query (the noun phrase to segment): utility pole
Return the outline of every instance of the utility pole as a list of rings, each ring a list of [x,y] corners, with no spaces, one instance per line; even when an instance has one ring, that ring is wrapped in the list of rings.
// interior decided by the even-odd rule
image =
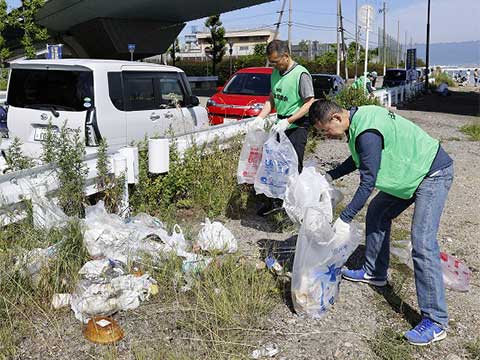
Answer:
[[[337,0],[337,62],[336,75],[340,76],[340,0]]]
[[[400,67],[399,66],[400,58],[400,22],[398,19],[397,24],[398,22],[397,33],[397,45],[396,68]]]
[[[355,44],[356,42],[355,49],[355,80],[357,79],[358,69],[358,44],[359,38],[358,40],[359,35],[358,20],[358,0],[356,0],[355,4],[356,8],[355,15]]]
[[[366,86],[367,80],[366,82],[367,77],[368,67],[368,58],[369,42],[370,22],[370,16],[371,18],[370,10],[370,6],[367,6],[366,13],[366,37],[365,56],[364,73],[364,77],[365,79],[363,83],[364,85],[364,93],[366,90]]]
[[[407,56],[407,31],[405,31],[405,35],[404,48],[403,50],[404,54],[403,53],[404,64],[405,70],[406,68]]]
[[[292,54],[291,34],[292,22],[292,0],[289,0],[289,12],[288,31],[288,43],[289,53]]]
[[[280,12],[279,10],[279,15],[277,23],[275,24],[276,26],[274,37],[275,41],[277,38],[278,40],[279,30],[281,23],[284,11],[285,6],[286,4],[286,0],[283,0],[282,6]]]
[[[384,0],[383,4],[383,8],[381,11],[383,14],[383,74],[385,77],[386,73],[386,65],[387,61],[386,46],[386,3]]]
[[[341,4],[341,0],[339,0],[340,4],[339,10],[340,18],[341,39],[342,43],[342,51],[345,69],[345,81],[349,80],[348,79],[348,51],[347,51],[344,37],[344,33],[343,20]]]
[[[429,72],[429,55],[430,35],[430,0],[428,0],[427,19],[427,29],[426,48],[426,63],[425,82],[425,91],[428,91],[429,79],[428,81],[429,76],[427,75],[429,75],[428,70]]]

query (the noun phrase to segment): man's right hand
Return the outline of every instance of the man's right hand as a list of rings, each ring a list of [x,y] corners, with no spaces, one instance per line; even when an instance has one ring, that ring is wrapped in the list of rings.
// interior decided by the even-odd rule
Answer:
[[[251,131],[264,131],[265,121],[263,118],[257,116],[255,119],[248,124],[248,130]]]

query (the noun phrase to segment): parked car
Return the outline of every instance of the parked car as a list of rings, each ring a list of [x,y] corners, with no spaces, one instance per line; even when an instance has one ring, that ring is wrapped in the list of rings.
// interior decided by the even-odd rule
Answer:
[[[141,140],[146,136],[163,135],[171,128],[177,134],[208,126],[208,118],[206,110],[199,106],[199,99],[192,95],[185,73],[176,67],[144,63],[108,60],[64,59],[62,60],[35,60],[23,61],[11,64],[7,95],[8,113],[7,122],[10,138],[17,137],[25,144],[41,144],[45,136],[49,121],[55,132],[66,122],[69,128],[79,129],[88,146],[97,146],[101,138],[106,139],[109,145],[124,145]]]
[[[215,125],[239,120],[250,117],[254,117],[259,114],[268,98],[271,90],[270,83],[270,79],[273,69],[266,67],[254,67],[242,69],[233,74],[223,87],[217,88],[218,92],[211,97],[207,102],[207,108],[210,124]]]
[[[404,85],[406,85],[408,81],[407,80],[407,71],[404,69],[387,69],[383,80],[383,87],[394,87]]]
[[[334,95],[340,91],[345,85],[344,81],[341,77],[337,75],[327,74],[311,74],[314,90],[315,98],[320,99],[324,98],[328,95]]]

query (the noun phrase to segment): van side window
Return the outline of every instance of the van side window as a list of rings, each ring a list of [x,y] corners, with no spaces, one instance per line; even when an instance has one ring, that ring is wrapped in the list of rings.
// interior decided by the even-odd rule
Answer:
[[[162,104],[175,106],[176,102],[181,107],[185,106],[185,95],[184,91],[179,74],[175,73],[164,73],[160,75],[159,80],[160,93],[161,97],[160,102]]]
[[[125,107],[124,105],[123,96],[121,76],[121,72],[108,72],[108,79],[109,95],[110,99],[115,107],[116,108],[121,111],[124,111]]]
[[[127,112],[128,111],[152,110],[157,108],[155,99],[154,82],[154,78],[147,76],[137,76],[133,74],[129,74],[125,78],[126,108]]]

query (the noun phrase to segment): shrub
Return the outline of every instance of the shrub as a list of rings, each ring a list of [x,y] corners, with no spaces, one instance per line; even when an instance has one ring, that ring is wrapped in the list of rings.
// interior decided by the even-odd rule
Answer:
[[[443,72],[442,72],[434,75],[435,81],[435,86],[437,87],[441,84],[446,82],[449,87],[453,87],[457,85],[456,84],[453,80],[447,73]]]
[[[331,95],[327,96],[328,99],[336,102],[336,103],[344,108],[348,109],[354,106],[373,105],[380,105],[379,100],[366,94],[363,89],[355,89],[350,86],[346,86],[335,95]]]
[[[34,163],[33,159],[29,158],[28,156],[24,155],[21,148],[22,144],[21,140],[17,137],[15,137],[10,146],[6,152],[6,161],[8,166],[11,171],[16,171],[26,169],[32,167]]]
[[[217,142],[207,146],[193,146],[186,150],[182,157],[177,150],[177,146],[174,140],[170,143],[170,166],[168,174],[156,175],[148,173],[148,149],[145,141],[139,144],[139,184],[134,187],[130,198],[130,202],[135,211],[144,211],[157,215],[168,223],[174,216],[177,209],[188,209],[199,210],[209,217],[213,217],[226,213],[238,197],[238,187],[236,179],[236,172],[241,144],[240,137],[231,140],[228,148],[222,148]]]

